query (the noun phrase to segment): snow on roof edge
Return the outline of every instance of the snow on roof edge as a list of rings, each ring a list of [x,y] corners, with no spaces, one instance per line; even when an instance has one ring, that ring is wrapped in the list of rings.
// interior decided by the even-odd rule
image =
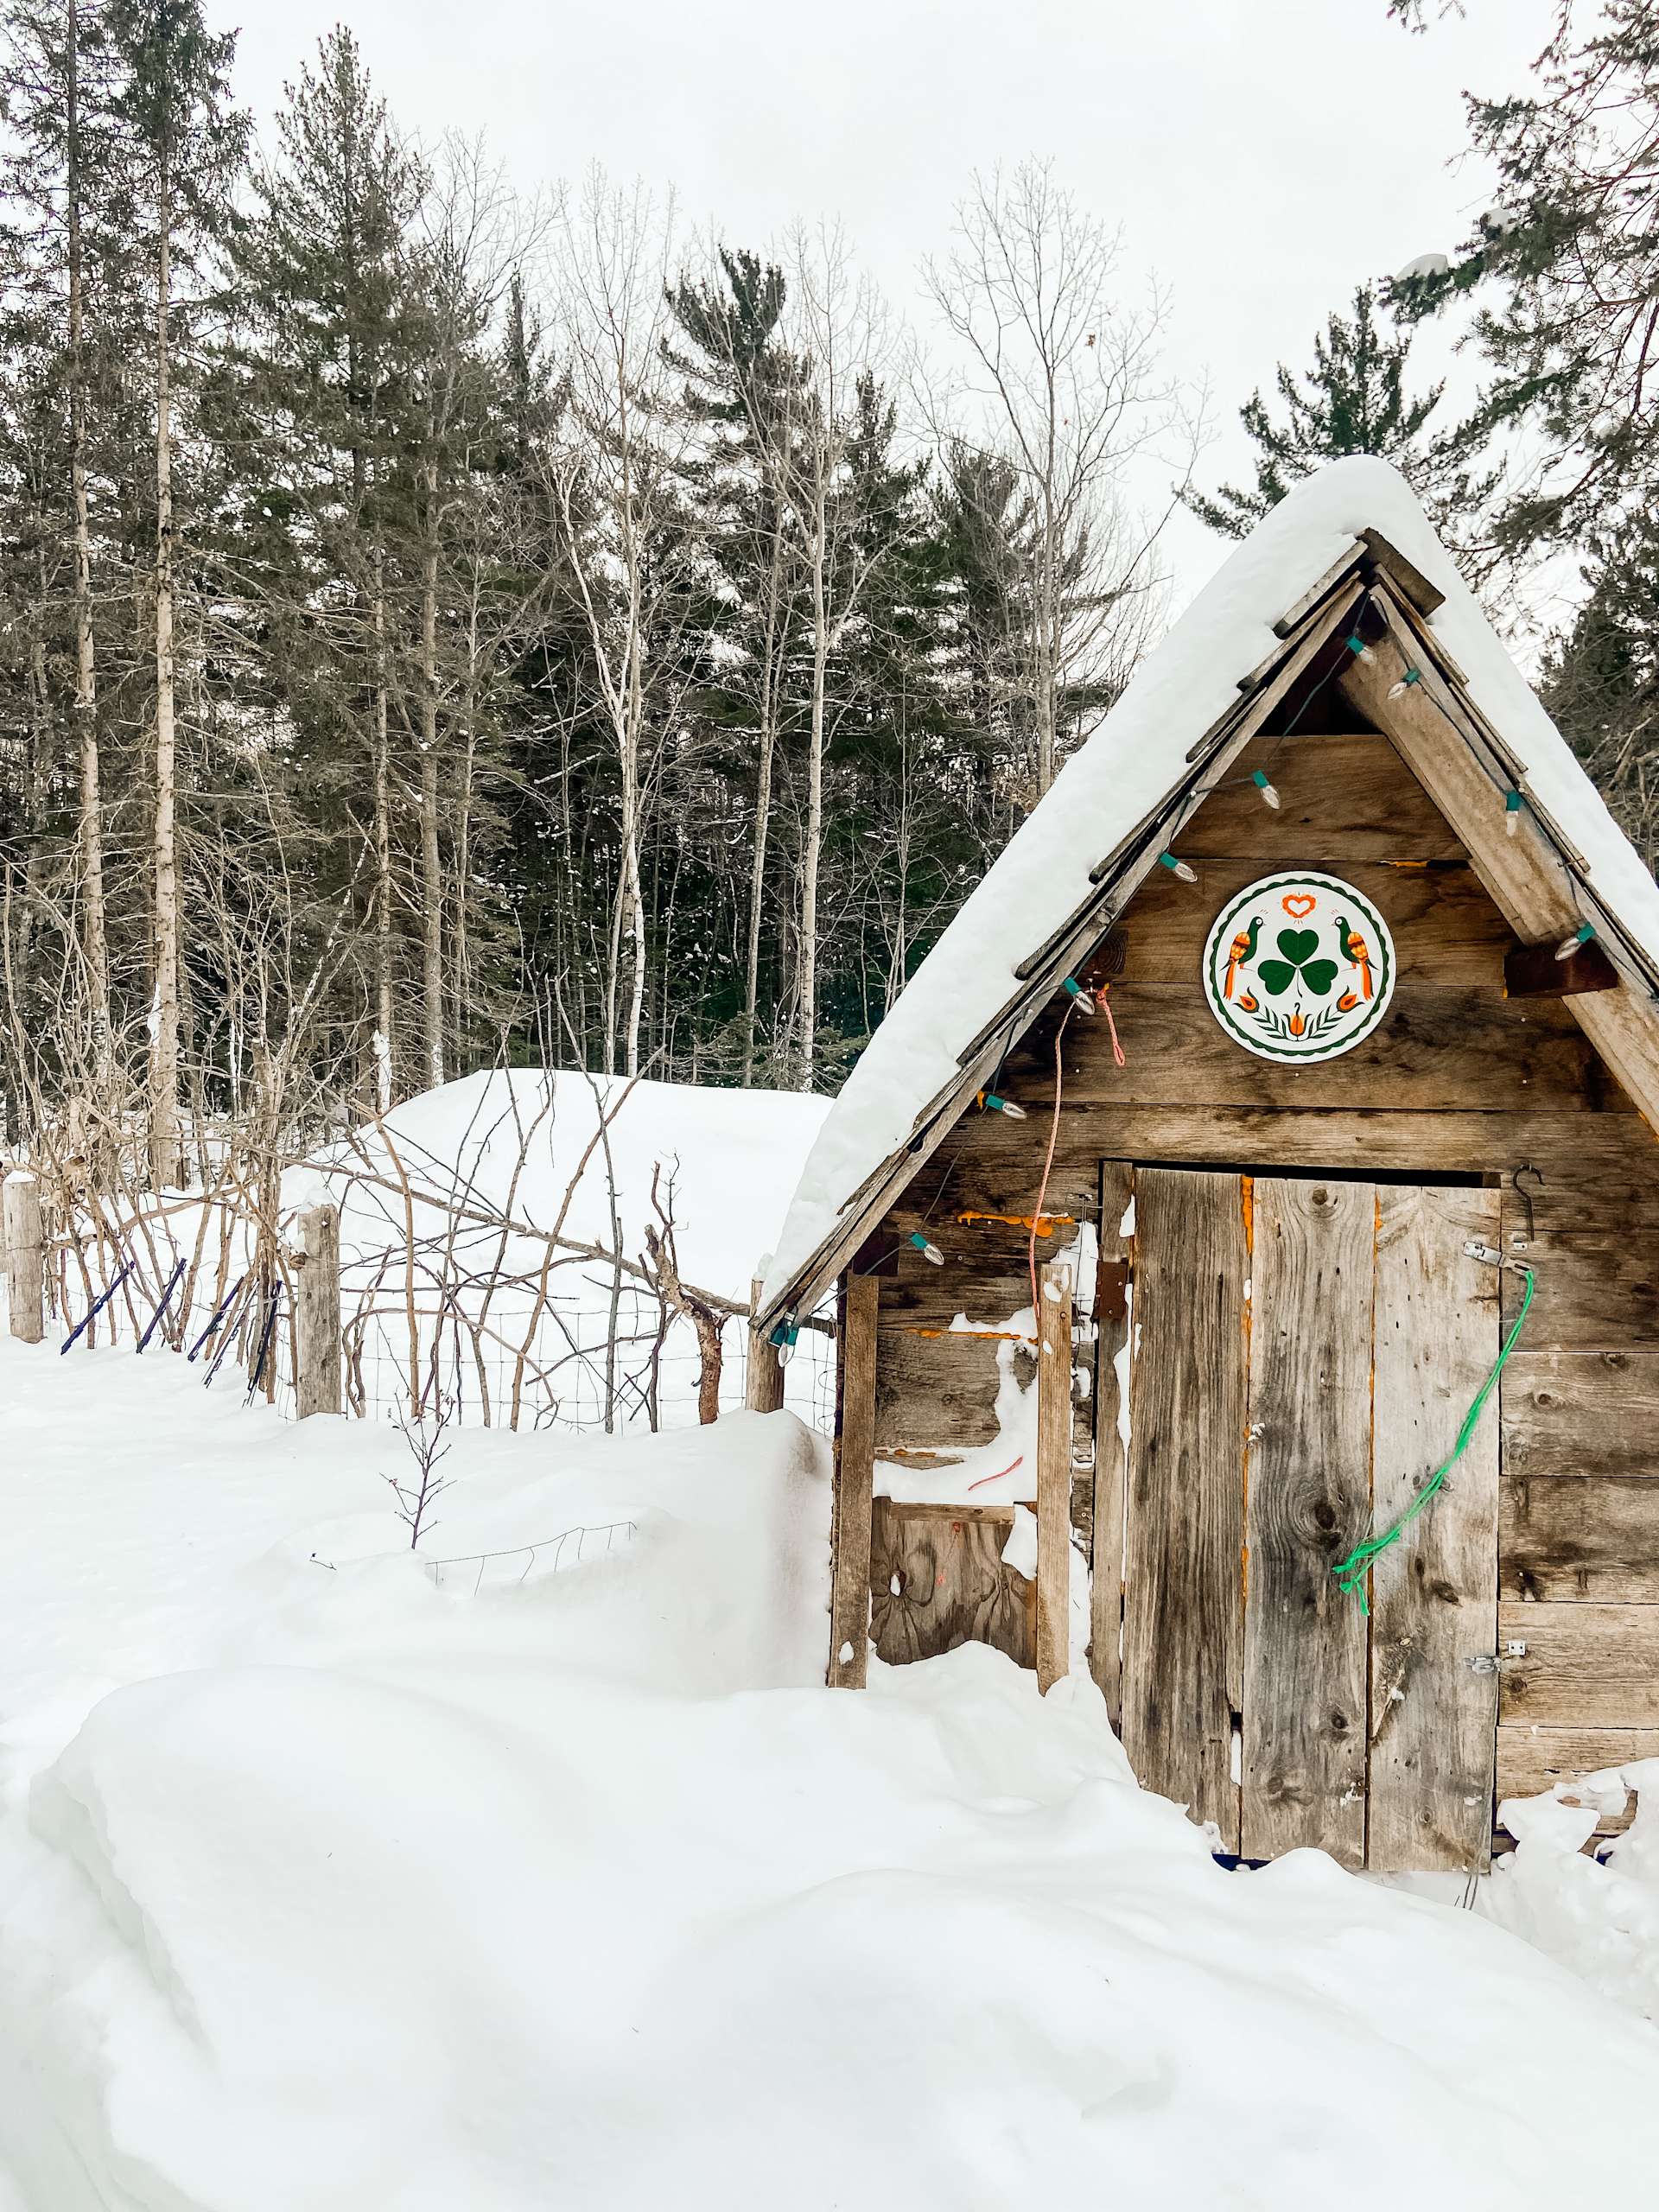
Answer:
[[[1461,579],[1408,486],[1390,464],[1367,456],[1337,461],[1296,486],[1227,558],[1140,669],[1102,725],[1074,755],[930,950],[856,1062],[810,1152],[763,1287],[762,1305],[768,1309],[805,1274],[837,1233],[847,1202],[911,1136],[918,1114],[957,1074],[960,1051],[1020,990],[1017,965],[1067,921],[1090,893],[1090,872],[1120,840],[1162,804],[1186,772],[1185,749],[1236,701],[1238,683],[1279,644],[1272,626],[1368,527],[1379,531],[1446,595],[1429,624],[1467,676],[1469,693],[1515,753],[1532,791],[1585,856],[1595,896],[1651,955],[1659,959],[1659,890]]]

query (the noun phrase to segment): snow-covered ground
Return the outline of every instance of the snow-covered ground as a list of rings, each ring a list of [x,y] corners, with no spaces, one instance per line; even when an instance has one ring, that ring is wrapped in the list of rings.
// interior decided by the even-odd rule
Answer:
[[[1258,1873],[1224,1873],[1176,1807],[1137,1790],[1086,1681],[1037,1698],[1033,1679],[980,1646],[842,1694],[823,1689],[828,1484],[822,1450],[789,1416],[732,1415],[710,1430],[605,1440],[468,1430],[457,1437],[427,1555],[470,1563],[435,1573],[406,1550],[383,1477],[402,1471],[397,1433],[367,1421],[289,1424],[202,1389],[182,1360],[115,1349],[70,1361],[0,1342],[0,2172],[4,2212],[549,2212],[1014,2207],[1398,2208],[1402,2194],[1464,2212],[1643,2202],[1659,2162],[1659,2031],[1639,2015],[1659,1970],[1659,1869],[1563,1866],[1543,1838],[1506,1879],[1533,1916],[1606,1984],[1603,1989],[1481,1916],[1357,1880],[1310,1852]]]

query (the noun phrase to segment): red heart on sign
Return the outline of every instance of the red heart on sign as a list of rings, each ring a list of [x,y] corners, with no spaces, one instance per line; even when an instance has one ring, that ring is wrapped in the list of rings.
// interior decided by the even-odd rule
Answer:
[[[1314,911],[1318,902],[1317,897],[1313,894],[1287,894],[1281,900],[1282,910],[1294,918],[1303,918]]]

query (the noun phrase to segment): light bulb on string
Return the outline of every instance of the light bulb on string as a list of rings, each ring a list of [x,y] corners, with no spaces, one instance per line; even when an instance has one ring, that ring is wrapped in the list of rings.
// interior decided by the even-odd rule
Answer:
[[[1198,880],[1197,872],[1185,861],[1166,850],[1158,855],[1159,863],[1173,874],[1179,880],[1193,885]]]
[[[1390,701],[1402,696],[1409,690],[1421,681],[1421,672],[1415,668],[1408,668],[1402,676],[1390,686],[1386,696]]]
[[[1522,795],[1517,789],[1509,789],[1504,795],[1505,811],[1504,824],[1506,836],[1512,839],[1516,836],[1518,822],[1525,803]]]
[[[1594,925],[1586,920],[1557,945],[1554,957],[1559,961],[1563,961],[1572,957],[1580,948],[1593,940],[1596,935]]]
[[[1374,664],[1376,654],[1357,632],[1349,635],[1344,641],[1347,647],[1359,660],[1368,664]]]
[[[1092,1018],[1096,1011],[1094,995],[1074,977],[1068,976],[1065,979],[1064,988],[1079,1011]]]
[[[944,1256],[941,1250],[931,1242],[921,1230],[911,1233],[909,1242],[931,1264],[942,1267],[944,1263]]]
[[[982,1109],[1000,1113],[1011,1119],[1020,1120],[1027,1118],[1026,1109],[992,1092],[986,1091],[979,1094],[979,1103]]]
[[[1278,810],[1281,804],[1280,794],[1262,770],[1259,769],[1252,772],[1251,781],[1260,792],[1266,804],[1274,810]]]

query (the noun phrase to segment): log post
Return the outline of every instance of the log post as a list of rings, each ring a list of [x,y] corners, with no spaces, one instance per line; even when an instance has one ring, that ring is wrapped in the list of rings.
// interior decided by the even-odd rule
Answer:
[[[28,1343],[41,1343],[44,1335],[44,1245],[40,1186],[37,1178],[26,1168],[16,1168],[6,1178],[3,1188],[3,1216],[8,1284],[9,1329],[13,1337]]]
[[[339,1217],[337,1207],[325,1203],[301,1212],[296,1221],[295,1310],[296,1419],[341,1412],[341,1335]]]
[[[746,1408],[753,1412],[771,1412],[781,1409],[785,1402],[785,1377],[779,1350],[764,1334],[751,1327],[748,1332],[746,1373]],[[758,1275],[752,1283],[751,1315],[759,1310],[762,1281]]]
[[[1039,1277],[1036,1491],[1037,1497],[1036,1662],[1039,1692],[1045,1693],[1069,1670],[1071,1529],[1071,1364],[1073,1305],[1071,1268],[1061,1262],[1044,1266]]]
[[[877,1327],[880,1282],[868,1273],[848,1278],[837,1353],[841,1363],[841,1419],[836,1453],[832,1534],[831,1641],[827,1680],[830,1687],[865,1686],[869,1619]]]

